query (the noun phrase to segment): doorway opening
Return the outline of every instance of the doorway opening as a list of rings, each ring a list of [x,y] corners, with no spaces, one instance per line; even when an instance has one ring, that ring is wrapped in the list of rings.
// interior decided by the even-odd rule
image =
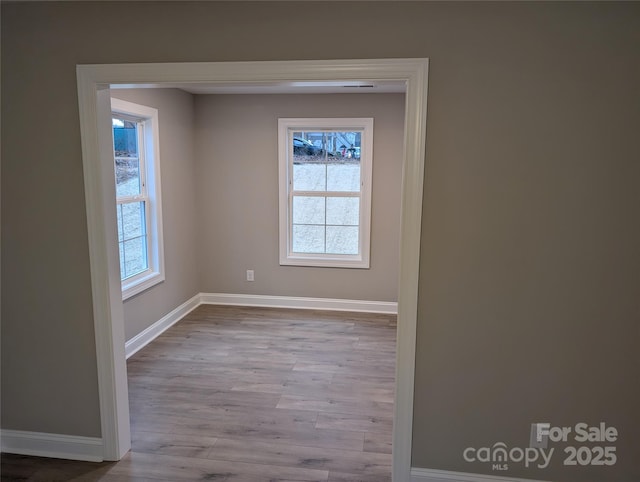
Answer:
[[[405,119],[398,302],[397,364],[393,446],[393,479],[397,481],[408,480],[410,469],[419,255],[426,127],[427,59],[387,59],[381,60],[159,64],[95,65],[77,66],[90,255],[104,460],[117,460],[129,450],[130,442],[122,302],[119,276],[117,239],[108,233],[116,233],[111,138],[100,133],[109,131],[111,122],[110,91],[111,86],[146,86],[173,87],[178,84],[234,84],[240,87],[249,83],[344,82],[399,81],[406,84]]]

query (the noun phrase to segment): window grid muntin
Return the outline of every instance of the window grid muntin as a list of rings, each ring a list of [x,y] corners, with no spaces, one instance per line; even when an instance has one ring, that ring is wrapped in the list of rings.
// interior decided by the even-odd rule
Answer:
[[[291,253],[298,255],[308,255],[313,254],[318,255],[341,256],[357,256],[361,253],[360,242],[362,237],[360,233],[362,210],[360,209],[361,199],[360,193],[331,192],[303,191],[300,192],[292,191],[289,198],[290,214],[290,239]],[[358,199],[358,224],[345,223],[339,224],[327,222],[328,214],[329,210],[327,205],[331,199],[345,198]],[[323,223],[307,223],[295,221],[296,216],[294,210],[296,197],[316,197],[324,199],[323,219]],[[294,250],[295,238],[294,232],[296,226],[324,227],[323,245],[324,249],[316,251],[298,251]],[[328,238],[331,231],[326,228],[354,228],[358,228],[357,237],[357,242],[358,248],[356,252],[340,253],[334,251],[330,251],[328,247]]]
[[[365,183],[361,160],[358,161],[359,169],[359,191],[327,191],[329,181],[328,170],[328,149],[324,150],[324,161],[325,174],[324,178],[325,190],[317,190],[311,191],[294,189],[294,137],[304,137],[306,132],[318,133],[323,132],[323,147],[326,140],[326,133],[333,132],[359,132],[362,145],[367,131],[363,128],[324,128],[302,129],[294,126],[287,129],[287,139],[288,191],[288,229],[287,244],[289,256],[303,256],[314,255],[338,259],[343,258],[350,259],[361,256],[363,251],[362,245],[364,238],[361,234],[361,228],[363,224],[362,196]],[[356,253],[343,254],[339,253],[327,252],[327,226],[346,226],[344,225],[331,225],[326,223],[326,200],[330,197],[354,197],[359,199],[360,205],[357,225],[347,225],[358,227],[358,248]],[[294,251],[294,226],[301,226],[306,224],[293,222],[293,200],[295,196],[320,197],[325,197],[325,224],[314,224],[310,226],[324,226],[324,250],[320,252],[308,252]]]

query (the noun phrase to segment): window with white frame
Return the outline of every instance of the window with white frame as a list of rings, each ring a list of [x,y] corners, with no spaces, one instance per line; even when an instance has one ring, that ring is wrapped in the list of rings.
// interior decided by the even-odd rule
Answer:
[[[289,265],[358,268],[370,268],[370,238],[373,126],[373,118],[280,118],[279,123],[280,265]]]
[[[160,187],[160,170],[158,146],[158,113],[157,109],[111,98],[116,192],[116,207],[121,279],[123,300],[133,296],[164,280],[164,271]]]

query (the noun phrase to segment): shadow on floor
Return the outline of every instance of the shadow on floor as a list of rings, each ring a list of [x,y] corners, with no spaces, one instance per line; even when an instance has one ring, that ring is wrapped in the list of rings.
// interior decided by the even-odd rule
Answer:
[[[7,454],[1,454],[0,463],[0,478],[1,482],[19,481],[40,482],[60,482],[74,480],[99,480],[100,476],[105,474],[115,463],[111,462],[86,462]]]

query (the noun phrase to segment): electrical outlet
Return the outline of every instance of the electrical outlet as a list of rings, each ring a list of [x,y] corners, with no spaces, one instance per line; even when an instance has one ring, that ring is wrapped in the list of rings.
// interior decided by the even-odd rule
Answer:
[[[254,270],[247,270],[246,273],[246,280],[249,281],[254,281]]]

